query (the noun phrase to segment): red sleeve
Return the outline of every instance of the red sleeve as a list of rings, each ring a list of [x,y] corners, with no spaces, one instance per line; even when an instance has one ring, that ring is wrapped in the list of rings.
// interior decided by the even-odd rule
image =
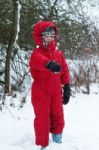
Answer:
[[[63,54],[62,55],[62,72],[61,79],[62,85],[69,83],[70,83],[70,77],[69,68],[65,58]]]
[[[49,61],[49,59],[45,56],[39,52],[35,51],[31,54],[31,56],[29,62],[30,72],[33,78],[43,78],[41,77],[45,78],[49,78],[51,76],[51,72],[46,68],[46,65]]]

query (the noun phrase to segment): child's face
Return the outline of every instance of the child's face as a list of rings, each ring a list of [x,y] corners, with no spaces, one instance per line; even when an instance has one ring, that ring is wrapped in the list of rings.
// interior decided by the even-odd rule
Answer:
[[[53,41],[54,41],[54,37],[52,36],[45,36],[42,38],[44,38],[46,45]]]

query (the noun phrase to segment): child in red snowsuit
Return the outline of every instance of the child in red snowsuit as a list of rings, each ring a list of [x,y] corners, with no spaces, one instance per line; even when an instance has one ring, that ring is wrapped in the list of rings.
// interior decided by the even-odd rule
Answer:
[[[63,105],[61,104],[65,104],[68,103],[70,96],[70,85],[69,87],[70,82],[70,78],[68,66],[65,59],[63,54],[57,47],[57,33],[58,33],[56,25],[53,22],[49,21],[41,21],[37,23],[36,23],[34,27],[34,33],[33,31],[34,40],[38,47],[34,49],[29,61],[30,71],[32,76],[34,80],[32,87],[32,97],[31,99],[34,110],[35,116],[34,122],[34,126],[36,138],[36,143],[37,145],[41,145],[41,149],[45,149],[46,145],[47,147],[49,143],[49,133],[52,133],[52,137],[53,141],[57,143],[61,143],[62,141],[62,134],[64,126],[64,122]]]

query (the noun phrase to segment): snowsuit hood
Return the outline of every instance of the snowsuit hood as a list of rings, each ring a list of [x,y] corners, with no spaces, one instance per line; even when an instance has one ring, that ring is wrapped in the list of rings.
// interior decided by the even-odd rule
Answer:
[[[54,39],[53,43],[49,44],[54,46],[52,47],[56,47],[57,43],[56,39],[58,32],[58,30],[56,26],[53,22],[49,21],[40,21],[36,23],[33,28],[34,32],[33,33],[33,37],[36,44],[37,45],[42,48],[45,49],[43,48],[48,49],[48,47],[45,48],[43,44],[42,35],[41,37],[42,33],[43,32],[44,32],[46,28],[51,27],[53,27],[55,30],[55,41]]]

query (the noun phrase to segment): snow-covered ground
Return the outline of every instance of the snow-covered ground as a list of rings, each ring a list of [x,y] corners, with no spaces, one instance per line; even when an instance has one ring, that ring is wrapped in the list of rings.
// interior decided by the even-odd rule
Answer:
[[[95,94],[85,95],[80,93],[75,95],[75,97],[71,97],[71,99],[68,105],[64,106],[65,121],[66,123],[64,130],[63,137],[63,143],[61,144],[57,144],[52,142],[51,135],[50,136],[50,143],[48,147],[47,146],[47,150],[56,150],[54,149],[61,150],[99,150],[99,94]],[[27,101],[23,108],[21,109],[11,107],[6,104],[2,112],[0,112],[0,150],[38,150],[41,148],[37,146],[36,146],[34,141],[35,141],[34,131],[33,126],[34,113],[31,105],[30,98],[30,92],[27,97]],[[19,101],[19,99],[16,100]]]

